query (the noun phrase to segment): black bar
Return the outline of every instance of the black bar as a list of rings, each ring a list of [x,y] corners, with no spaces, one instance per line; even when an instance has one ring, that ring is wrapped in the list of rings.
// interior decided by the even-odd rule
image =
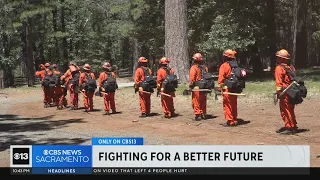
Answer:
[[[127,167],[129,168],[93,168],[92,172],[95,175],[310,175],[310,168],[217,168],[177,168],[149,168],[133,168]]]

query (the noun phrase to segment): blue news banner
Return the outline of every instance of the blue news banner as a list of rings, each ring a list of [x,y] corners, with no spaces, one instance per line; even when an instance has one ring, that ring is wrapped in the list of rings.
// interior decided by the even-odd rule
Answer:
[[[110,145],[115,146],[125,146],[144,145],[143,138],[92,138],[92,145],[13,145],[10,147],[11,153],[10,168],[11,166],[11,174],[25,174],[84,174],[93,174],[93,167],[92,160],[94,155],[92,153],[92,146],[106,146]]]

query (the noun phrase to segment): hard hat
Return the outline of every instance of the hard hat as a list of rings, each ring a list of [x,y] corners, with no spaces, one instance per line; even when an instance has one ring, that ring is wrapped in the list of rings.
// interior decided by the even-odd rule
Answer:
[[[87,71],[91,69],[91,68],[89,64],[85,64],[83,67],[84,70],[88,70]]]
[[[287,50],[283,49],[282,49],[278,51],[277,50],[276,56],[284,59],[289,60],[290,59],[290,55]]]
[[[49,66],[50,68],[50,63],[45,63],[45,65],[44,66],[48,68]]]
[[[110,63],[109,62],[105,62],[103,65],[103,68],[108,69],[112,68]]]
[[[159,62],[159,63],[163,65],[167,65],[168,64],[170,60],[168,62],[168,58],[164,57],[162,57]]]
[[[237,58],[235,56],[237,52],[230,49],[227,49],[223,54],[223,56],[234,59]]]
[[[53,64],[52,67],[55,68],[58,66],[55,64]]]
[[[195,60],[193,61],[202,61],[203,57],[202,54],[198,53],[197,53],[195,54],[194,54],[192,58]]]
[[[149,61],[144,57],[140,57],[138,61],[140,63],[147,63]]]

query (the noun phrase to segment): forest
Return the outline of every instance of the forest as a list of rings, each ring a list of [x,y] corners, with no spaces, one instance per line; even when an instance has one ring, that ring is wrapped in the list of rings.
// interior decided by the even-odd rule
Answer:
[[[203,54],[206,63],[212,72],[216,72],[221,62],[223,51],[227,49],[233,49],[237,51],[237,59],[241,66],[251,69],[257,77],[263,74],[264,69],[273,70],[276,64],[275,54],[277,50],[284,48],[291,53],[291,63],[298,69],[306,68],[320,65],[320,0],[314,0],[0,0],[0,70],[5,88],[12,86],[15,77],[26,77],[28,86],[33,86],[36,80],[35,71],[39,70],[39,65],[47,62],[56,63],[62,72],[68,68],[69,61],[75,61],[78,65],[90,64],[94,72],[100,72],[102,63],[108,61],[114,66],[121,69],[127,68],[129,72],[133,72],[137,66],[137,61],[140,56],[146,57],[149,61],[149,65],[155,73],[159,59],[163,56],[169,57],[172,61],[170,65],[174,68],[181,82],[187,82],[190,64],[192,63],[192,54],[199,52]]]

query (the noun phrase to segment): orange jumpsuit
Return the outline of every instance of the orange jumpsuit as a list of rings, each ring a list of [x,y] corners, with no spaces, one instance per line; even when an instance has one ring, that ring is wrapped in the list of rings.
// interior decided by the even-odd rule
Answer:
[[[224,115],[226,120],[229,125],[233,125],[237,124],[237,115],[238,117],[237,110],[237,96],[231,95],[223,94],[223,105]],[[223,90],[223,92],[229,92],[230,90],[225,86],[224,85],[224,80],[229,78],[232,70],[228,62],[224,62],[220,67],[219,71],[218,82],[218,83]]]
[[[82,92],[83,92],[85,96],[83,98],[84,102],[84,106],[86,110],[88,110],[92,111],[93,109],[93,100],[94,92],[87,92],[83,90]],[[87,74],[88,73],[84,72],[80,74],[79,83],[79,87],[80,87],[84,84],[86,83],[87,79]],[[96,78],[94,74],[95,73],[90,72],[90,75],[93,80],[96,80]]]
[[[44,104],[50,104],[52,101],[52,96],[53,92],[52,89],[48,88],[44,88],[43,84],[42,87],[44,99],[43,100]],[[46,75],[46,72],[49,70],[47,69],[43,69],[45,70],[38,71],[35,73],[36,77],[40,78],[43,83],[43,81]]]
[[[207,99],[206,94],[205,92],[192,92],[192,105],[194,112],[195,115],[197,116],[206,115],[207,111],[206,110]],[[195,82],[200,80],[202,75],[201,73],[201,69],[195,64],[191,66],[190,73],[190,78],[189,76],[190,81],[190,85],[194,85]],[[206,70],[208,73],[208,69],[206,66]]]
[[[60,85],[61,86],[56,86],[53,90],[53,96],[58,109],[62,109],[64,101],[64,87]],[[62,74],[58,71],[56,70],[55,69],[53,73],[56,75],[59,75]]]
[[[108,92],[110,93],[105,93],[103,94],[104,102],[104,108],[105,112],[109,112],[111,106],[112,113],[114,113],[116,112],[115,101],[115,92]],[[102,72],[99,77],[98,86],[98,87],[102,87],[104,81],[108,78],[108,74],[106,72]],[[114,72],[111,72],[112,76],[112,77],[116,79],[116,76]]]
[[[285,93],[284,95],[279,101],[280,110],[281,116],[285,124],[285,128],[289,129],[296,128],[297,123],[294,111],[295,105],[290,104],[289,102],[289,98]],[[283,90],[292,83],[290,77],[283,68],[284,67],[278,66],[275,69],[275,77],[276,83],[277,93],[280,94],[282,90]],[[291,67],[284,63],[281,63],[290,70],[291,70]],[[293,71],[295,71],[294,68]]]
[[[163,95],[161,95],[161,99],[162,109],[164,113],[167,117],[171,117],[175,110],[174,107],[173,97],[175,97],[175,93],[173,92],[163,92],[166,93],[172,96],[170,97]],[[158,88],[163,88],[162,85],[163,80],[166,78],[167,73],[165,69],[161,68],[157,71],[157,86]],[[174,70],[172,68],[170,71],[171,74],[174,74]],[[161,89],[157,89],[159,90]]]
[[[70,96],[70,103],[72,108],[78,108],[78,93],[73,85],[69,83],[73,78],[73,76],[70,69],[69,68],[61,78],[61,80],[65,80],[65,82],[66,80],[65,85],[68,87]],[[80,69],[79,67],[76,68]],[[79,72],[80,74],[80,71]]]
[[[139,95],[140,107],[141,113],[144,114],[149,115],[151,112],[151,99],[150,101],[151,94],[149,94],[139,91]],[[138,87],[139,83],[141,83],[144,79],[144,72],[142,68],[138,68],[135,73],[135,86]],[[151,76],[152,74],[152,72],[149,68],[149,72]]]

